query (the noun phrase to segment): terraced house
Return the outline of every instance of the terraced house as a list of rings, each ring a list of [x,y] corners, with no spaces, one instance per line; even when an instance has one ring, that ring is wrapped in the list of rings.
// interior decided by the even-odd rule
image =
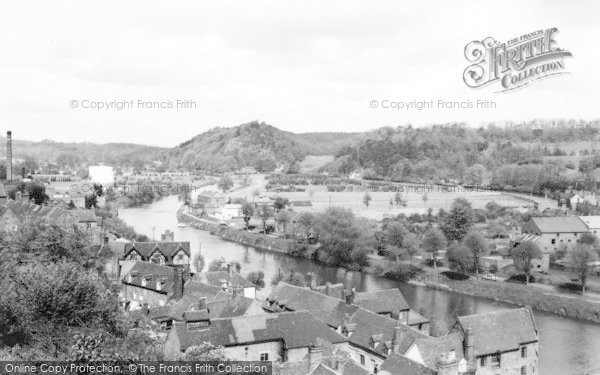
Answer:
[[[190,242],[170,242],[138,242],[126,243],[124,251],[123,260],[127,261],[142,262],[149,262],[161,265],[189,265],[190,257]]]

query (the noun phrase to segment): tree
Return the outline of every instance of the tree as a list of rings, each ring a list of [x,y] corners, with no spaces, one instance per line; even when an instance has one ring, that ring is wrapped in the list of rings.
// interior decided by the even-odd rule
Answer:
[[[592,246],[593,245],[578,243],[569,254],[569,262],[574,269],[577,273],[580,279],[581,283],[582,290],[582,294],[585,294],[586,288],[587,278],[589,274],[593,269],[592,262],[598,261],[598,257],[596,251]]]
[[[283,227],[283,231],[286,232],[288,224],[290,223],[292,218],[292,214],[288,211],[283,210],[278,213],[276,219],[279,224]]]
[[[186,361],[222,361],[227,360],[222,347],[216,347],[209,343],[202,343],[204,344],[196,345],[192,346],[186,349],[182,356],[181,360]]]
[[[371,194],[370,196],[369,192],[365,192],[364,196],[363,197],[363,201],[364,205],[368,208],[372,199]]]
[[[465,236],[472,226],[474,218],[473,211],[470,202],[463,198],[455,199],[449,212],[446,213],[440,222],[440,228],[448,240],[456,240],[460,241]]]
[[[264,278],[265,276],[263,271],[251,271],[247,276],[248,281],[249,281],[256,285],[256,288],[259,289],[263,288],[265,285]]]
[[[278,196],[275,200],[273,204],[275,210],[279,211],[283,209],[290,204],[290,203],[289,199],[284,197]]]
[[[234,183],[232,179],[228,176],[225,176],[220,179],[219,180],[217,183],[218,188],[225,192],[230,190],[233,187]]]
[[[95,193],[94,192],[90,192],[86,194],[84,198],[85,200],[85,208],[87,209],[96,208],[97,206],[97,197]]]
[[[529,284],[531,269],[531,261],[534,259],[541,259],[542,254],[540,249],[535,242],[531,241],[522,242],[511,250],[511,255],[513,259],[515,267],[520,270],[524,272],[526,276],[526,284]]]
[[[210,262],[208,266],[208,271],[211,272],[215,271],[219,271],[223,269],[226,262],[224,258],[219,258],[221,259],[215,259]]]
[[[394,201],[396,205],[397,209],[398,208],[401,206],[406,206],[406,200],[405,200],[400,192],[396,192],[394,196]]]
[[[471,252],[473,260],[473,267],[477,275],[479,274],[480,262],[481,256],[485,255],[488,249],[488,244],[484,237],[478,232],[474,231],[469,231],[463,239],[462,244]]]
[[[464,273],[469,273],[473,270],[475,262],[473,254],[471,250],[466,246],[464,244],[455,242],[448,248],[447,253],[447,257],[450,268],[459,272]]]
[[[391,222],[386,225],[384,229],[385,240],[387,244],[391,246],[398,247],[398,248],[402,247],[403,243],[404,236],[406,235],[406,230],[402,224],[398,222]]]
[[[594,234],[587,232],[585,232],[580,236],[579,241],[580,245],[581,244],[589,245],[595,248],[598,243],[598,239]]]
[[[358,221],[351,210],[339,207],[330,207],[317,217],[317,225],[319,228],[319,239],[321,246],[320,250],[326,258],[326,263],[330,265],[346,265],[352,263],[352,251],[356,248],[368,248],[368,239],[373,239],[373,234],[368,232],[372,230],[365,221]]]
[[[262,221],[263,227],[263,233],[265,234],[267,233],[266,224],[267,220],[273,215],[273,211],[269,206],[269,205],[265,203],[260,206],[259,211],[259,215]]]
[[[244,202],[242,205],[242,211],[243,219],[245,223],[245,227],[247,231],[248,230],[249,222],[251,218],[254,214],[254,205],[248,202]]]
[[[315,219],[316,221],[315,215],[309,212],[304,212],[298,217],[297,222],[297,223],[303,230],[305,235],[305,239],[308,239],[312,231],[315,224]]]
[[[468,168],[465,173],[464,180],[466,184],[474,186],[481,185],[483,181],[483,177],[485,170],[484,166],[480,164],[475,164]]]
[[[404,248],[405,249],[407,254],[410,258],[411,266],[413,263],[413,257],[419,253],[419,248],[420,246],[418,238],[416,234],[412,233],[408,233],[403,239],[402,244],[402,248]]]
[[[47,194],[46,196],[46,191],[45,186],[41,184],[36,182],[31,183],[27,184],[27,190],[29,194],[30,198],[34,200],[35,204],[40,205],[45,204],[49,198]]]
[[[439,229],[435,228],[431,228],[425,232],[422,243],[423,248],[427,252],[432,253],[434,268],[435,270],[437,267],[437,257],[440,249],[444,248],[446,245],[446,239],[443,233]]]

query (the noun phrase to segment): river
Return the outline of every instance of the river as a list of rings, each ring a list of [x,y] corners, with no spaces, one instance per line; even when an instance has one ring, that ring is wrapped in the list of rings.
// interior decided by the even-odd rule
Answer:
[[[354,286],[359,291],[369,291],[396,287],[400,288],[411,307],[430,319],[436,327],[436,331],[441,331],[448,326],[450,316],[487,312],[512,307],[510,305],[483,299],[441,291],[437,291],[384,279],[375,278],[360,272],[350,272],[341,268],[327,267],[302,259],[291,258],[281,254],[259,250],[224,240],[207,232],[188,227],[181,228],[177,226],[176,212],[180,205],[176,196],[170,196],[150,205],[139,208],[128,208],[119,210],[119,216],[139,233],[158,238],[167,229],[174,231],[176,241],[190,241],[193,255],[200,251],[208,265],[211,260],[223,257],[228,260],[237,260],[242,266],[241,274],[262,270],[265,274],[266,286],[256,294],[261,299],[268,295],[272,287],[270,282],[280,269],[285,272],[293,268],[302,273],[315,272],[319,277],[319,282],[342,282],[349,286]],[[600,325],[540,312],[535,312],[536,319],[540,332],[539,375],[564,375],[577,373],[584,370],[597,369],[592,374],[600,374]]]

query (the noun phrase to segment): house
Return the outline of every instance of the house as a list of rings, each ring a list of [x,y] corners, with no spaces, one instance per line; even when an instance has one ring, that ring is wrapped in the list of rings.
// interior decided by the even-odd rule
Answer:
[[[575,210],[576,209],[578,204],[585,202],[585,199],[578,194],[575,194],[569,198],[569,202],[571,209]]]
[[[353,303],[354,294],[346,292],[346,300],[342,300],[305,288],[294,286],[280,282],[263,304],[265,311],[271,312],[296,311],[307,310],[332,329],[343,334],[348,338],[350,351],[354,360],[363,368],[375,373],[392,349],[393,335],[398,334],[397,340],[402,342],[398,349],[399,353],[403,354],[417,338],[425,338],[430,337],[424,332],[420,331],[413,326],[409,326],[407,321],[402,321],[370,311]],[[389,307],[385,306],[383,312]]]
[[[588,232],[593,234],[597,236],[600,236],[600,216],[579,216],[580,220],[583,222],[586,227]]]
[[[216,210],[213,216],[217,219],[223,221],[227,221],[242,215],[242,204],[225,204]]]
[[[173,358],[190,347],[207,342],[217,346],[222,346],[225,356],[231,360],[248,361],[271,361],[276,364],[302,361],[305,357],[315,356],[319,338],[325,340],[342,349],[348,349],[347,338],[340,334],[330,329],[321,321],[309,312],[305,311],[279,313],[214,319],[210,319],[207,313],[198,313],[185,317],[185,321],[175,323],[169,333],[164,346],[167,358]]]
[[[267,298],[263,307],[268,311],[295,311],[303,309],[310,311],[335,330],[342,325],[345,315],[352,315],[361,307],[377,314],[381,314],[410,327],[425,333],[429,332],[429,320],[409,309],[406,301],[398,289],[384,291],[357,293],[353,290],[344,292],[344,299],[336,298],[313,289],[294,286],[281,281]],[[380,301],[379,298],[389,298],[389,301]],[[311,274],[311,285],[314,282]],[[360,295],[358,302],[355,296]]]
[[[469,362],[473,356],[477,375],[493,375],[501,373],[518,373],[522,375],[538,375],[538,350],[539,334],[533,314],[530,308],[520,308],[459,317],[449,332],[459,334],[465,341],[465,356]]]
[[[588,232],[588,229],[584,222],[577,216],[568,216],[560,217],[532,217],[522,228],[523,233],[535,235],[540,237],[538,243],[543,253],[548,254],[558,249],[563,246],[567,249],[574,247],[582,233]]]
[[[208,191],[202,192],[197,196],[197,205],[202,209],[204,213],[210,215],[214,215],[216,211],[225,205],[226,201],[226,197],[222,193],[214,191]]]
[[[161,265],[150,262],[136,262],[121,280],[123,287],[120,294],[120,297],[123,303],[128,310],[136,310],[143,306],[153,308],[166,305],[169,300],[173,299],[178,300],[182,298],[185,282],[190,278],[182,267],[173,267]]]
[[[256,286],[238,273],[236,270],[235,263],[234,262],[227,264],[227,270],[221,271],[210,271],[198,274],[196,276],[197,281],[210,285],[221,288],[229,293],[238,293],[248,298],[255,299],[256,297]]]
[[[150,262],[161,265],[189,265],[190,257],[190,242],[130,242],[132,243],[125,243],[123,259],[125,261],[135,261]]]

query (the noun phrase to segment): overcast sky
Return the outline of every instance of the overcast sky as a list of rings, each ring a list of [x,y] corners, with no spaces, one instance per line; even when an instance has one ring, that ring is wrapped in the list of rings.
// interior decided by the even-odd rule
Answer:
[[[483,121],[559,118],[598,119],[600,53],[598,53],[600,1],[350,1],[276,1],[259,2],[243,1],[184,1],[12,2],[4,4],[0,20],[0,133],[12,129],[15,139],[106,142],[128,142],[173,146],[215,126],[233,126],[256,119],[293,132],[326,131],[362,131],[390,125],[467,121],[476,126]],[[468,64],[463,54],[466,43],[491,36],[503,42],[535,30],[556,27],[561,31],[556,37],[559,47],[570,50],[575,56],[565,61],[569,74],[546,79],[514,92],[497,94],[498,86],[475,90],[466,86],[461,77]],[[370,101],[440,100],[456,101],[495,100],[497,109],[416,110],[404,111],[370,107]],[[197,104],[195,109],[138,109],[138,100],[172,102],[189,99]],[[134,101],[134,107],[120,111],[85,108],[94,102]]]

